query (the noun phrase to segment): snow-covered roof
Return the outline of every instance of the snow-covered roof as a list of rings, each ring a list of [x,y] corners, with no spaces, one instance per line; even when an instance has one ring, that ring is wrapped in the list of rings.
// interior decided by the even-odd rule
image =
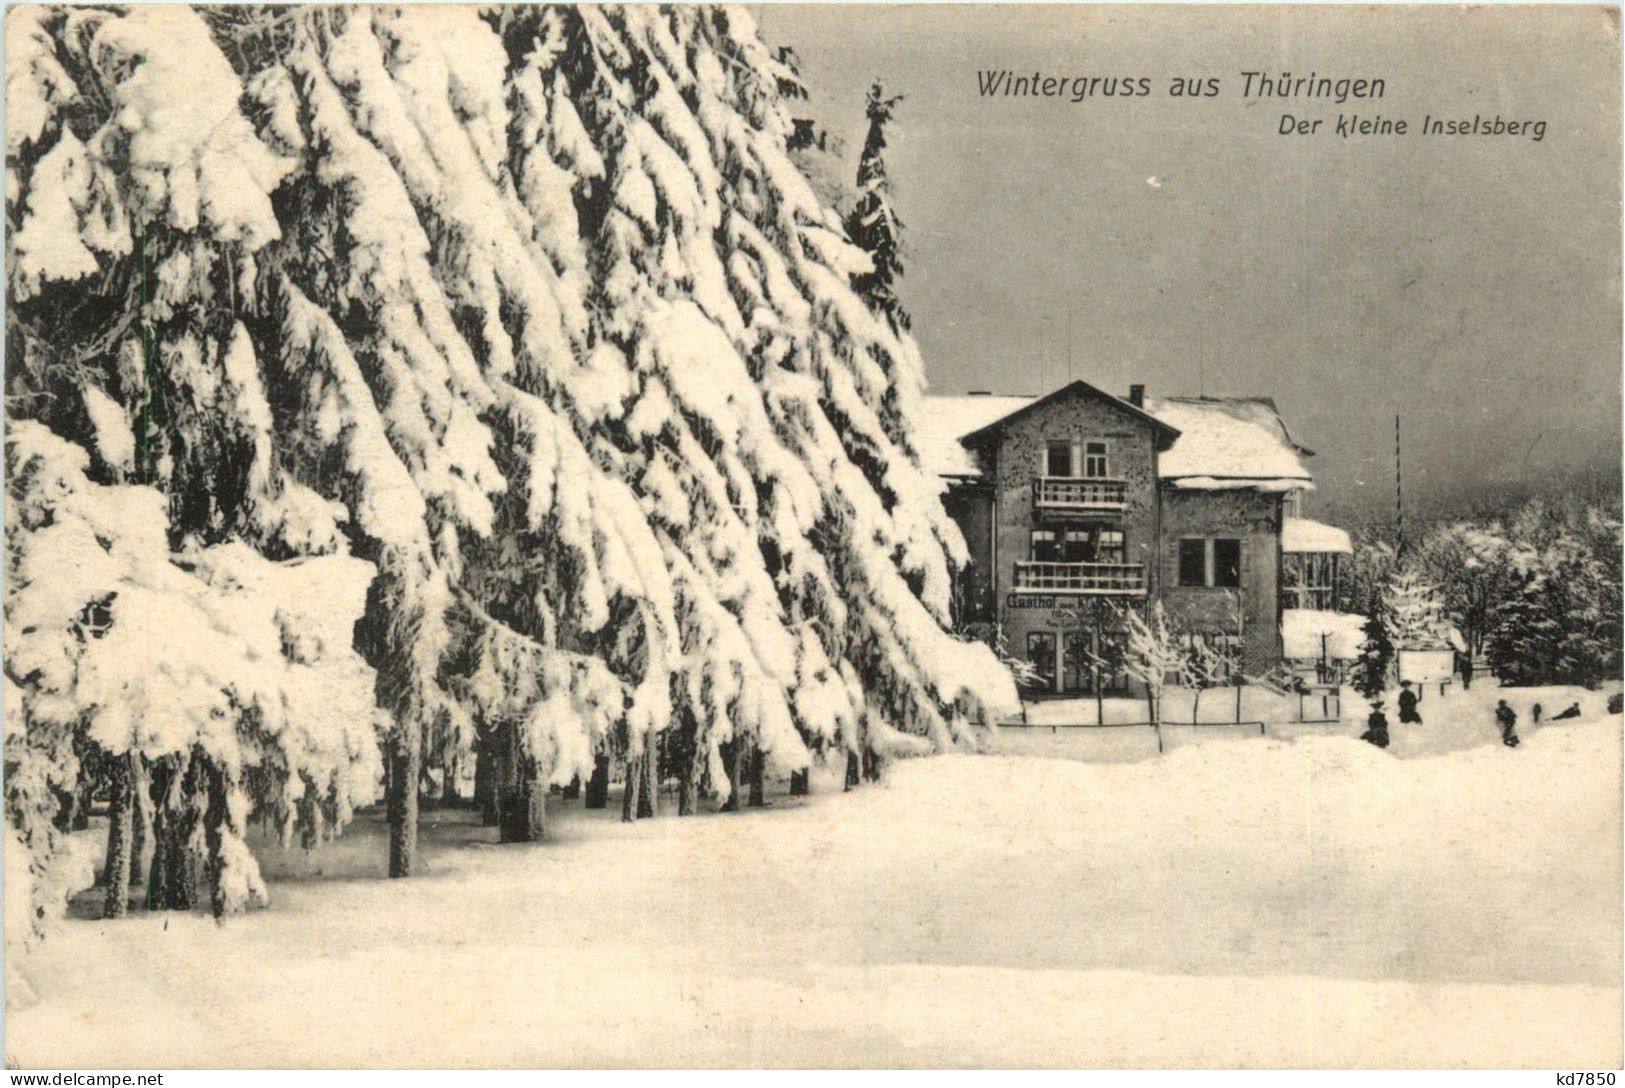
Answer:
[[[1281,547],[1283,552],[1296,553],[1352,553],[1351,537],[1345,530],[1308,519],[1295,517],[1287,517],[1282,520]]]
[[[924,468],[940,476],[981,476],[974,452],[960,444],[961,439],[1033,403],[1033,396],[1002,396],[982,395],[932,396],[922,397],[922,416],[917,422],[915,436]]]
[[[1321,658],[1323,650],[1329,660],[1349,661],[1357,658],[1364,639],[1363,628],[1367,617],[1358,614],[1304,609],[1283,609],[1282,617],[1283,656],[1288,659],[1304,660]]]
[[[1193,398],[1146,398],[1145,410],[1181,433],[1170,450],[1161,455],[1159,477],[1179,487],[1203,489],[1254,488],[1273,491],[1312,490],[1312,477],[1302,461],[1302,449],[1292,439],[1272,400],[1263,397]]]
[[[1181,488],[1212,490],[1247,489],[1282,492],[1313,489],[1312,479],[1300,456],[1305,452],[1293,441],[1272,400],[1263,397],[1199,398],[1147,398],[1143,414],[1180,432],[1159,460],[1159,477]],[[941,476],[970,477],[981,475],[974,453],[961,444],[961,440],[1037,403],[1032,396],[924,396],[916,436],[925,468]],[[1139,415],[1141,410],[1124,401],[1124,409]]]

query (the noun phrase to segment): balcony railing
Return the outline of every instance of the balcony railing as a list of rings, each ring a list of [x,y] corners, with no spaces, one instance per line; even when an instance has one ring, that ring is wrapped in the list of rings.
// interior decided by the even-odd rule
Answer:
[[[1026,561],[1015,562],[1014,587],[1017,591],[1069,594],[1143,596],[1146,591],[1145,566],[1140,564]]]
[[[1114,513],[1123,511],[1126,503],[1126,481],[1114,479],[1040,476],[1034,478],[1034,501],[1036,509],[1059,513]]]

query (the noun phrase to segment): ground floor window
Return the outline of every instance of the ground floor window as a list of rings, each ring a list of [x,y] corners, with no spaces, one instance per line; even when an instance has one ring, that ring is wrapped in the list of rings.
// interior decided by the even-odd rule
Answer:
[[[1125,691],[1127,680],[1124,671],[1125,641],[1120,631],[1069,630],[1029,632],[1026,637],[1026,658],[1036,676],[1032,686],[1041,692],[1068,694],[1094,694],[1097,686],[1104,691]]]
[[[1028,632],[1027,639],[1027,660],[1037,674],[1043,687],[1047,690],[1054,687],[1056,660],[1056,635],[1052,632]]]
[[[1097,683],[1102,691],[1122,690],[1127,681],[1123,671],[1126,648],[1122,632],[1110,631],[1075,630],[1064,633],[1061,688],[1065,693],[1094,694]]]
[[[1237,633],[1210,633],[1189,635],[1189,643],[1194,654],[1198,644],[1209,652],[1202,658],[1213,666],[1214,672],[1208,679],[1219,684],[1230,683],[1241,675],[1243,656],[1243,637]]]

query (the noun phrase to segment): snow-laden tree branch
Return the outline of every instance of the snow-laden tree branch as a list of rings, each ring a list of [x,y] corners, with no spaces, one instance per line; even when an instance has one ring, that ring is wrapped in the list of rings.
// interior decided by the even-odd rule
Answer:
[[[946,632],[951,575],[966,553],[907,430],[924,378],[914,341],[864,305],[849,283],[868,262],[786,153],[793,126],[780,98],[781,66],[736,9],[423,7],[263,10],[21,8],[8,14],[8,284],[17,320],[8,323],[8,406],[86,451],[90,479],[151,487],[170,551],[238,547],[270,563],[324,557],[371,567],[353,645],[374,672],[394,830],[391,872],[412,871],[417,787],[427,767],[451,768],[496,718],[519,723],[528,774],[553,782],[603,758],[653,761],[660,746],[694,753],[681,774],[727,791],[723,752],[747,745],[779,773],[801,769],[818,753],[868,761],[971,742],[1015,699],[1011,679],[989,650]]]

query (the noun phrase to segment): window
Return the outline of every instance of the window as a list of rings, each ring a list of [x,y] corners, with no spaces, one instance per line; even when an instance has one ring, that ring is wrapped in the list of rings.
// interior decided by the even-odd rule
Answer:
[[[1088,478],[1104,478],[1109,477],[1107,453],[1107,444],[1103,441],[1088,441],[1084,447],[1084,468],[1083,475]]]
[[[1190,587],[1211,587],[1234,588],[1241,586],[1241,541],[1234,538],[1187,538],[1179,540],[1179,585]]]
[[[1047,688],[1053,686],[1055,671],[1056,645],[1056,635],[1052,632],[1029,632],[1027,636],[1027,659],[1040,678],[1042,685]]]
[[[1219,587],[1234,588],[1240,586],[1241,547],[1239,539],[1216,539],[1212,541],[1213,547],[1213,578],[1211,584]]]
[[[1072,445],[1069,441],[1057,440],[1048,442],[1046,458],[1046,475],[1054,477],[1072,477]]]
[[[1126,546],[1124,532],[1115,530],[1101,530],[1098,538],[1096,562],[1121,564],[1126,562]]]
[[[1207,552],[1206,541],[1202,539],[1182,539],[1178,542],[1179,550],[1179,586],[1205,586],[1207,582],[1206,560]]]
[[[1339,556],[1335,553],[1283,553],[1281,582],[1283,607],[1323,610],[1335,610]]]
[[[1122,531],[1093,528],[1064,530],[1037,529],[1030,532],[1030,557],[1033,561],[1075,563],[1123,563],[1125,559],[1125,536]]]
[[[1087,530],[1066,530],[1062,545],[1062,555],[1063,561],[1072,563],[1093,562],[1095,550],[1091,540],[1091,533]]]

